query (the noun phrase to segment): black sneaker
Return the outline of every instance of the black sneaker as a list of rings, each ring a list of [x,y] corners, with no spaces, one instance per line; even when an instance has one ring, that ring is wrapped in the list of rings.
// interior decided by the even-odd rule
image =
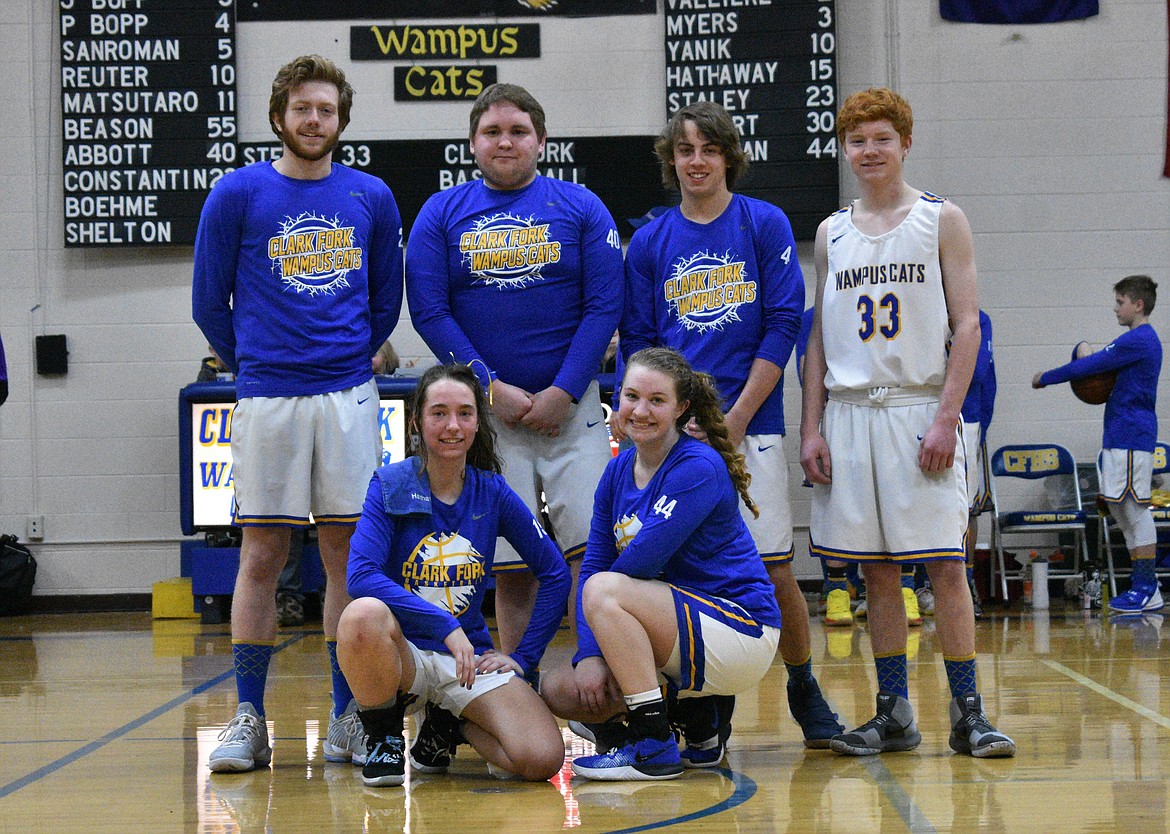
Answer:
[[[571,719],[567,725],[573,733],[593,743],[598,754],[607,753],[625,746],[636,739],[625,721],[626,714],[622,713],[611,718],[604,722],[579,722]]]
[[[276,595],[277,622],[279,627],[294,627],[303,625],[305,621],[305,615],[302,601],[297,597],[290,594],[281,593]]]
[[[881,753],[913,750],[921,743],[921,736],[916,726],[912,707],[906,699],[893,693],[879,692],[877,696],[877,709],[875,717],[854,730],[833,737],[829,745],[834,752],[858,756],[874,755]]]
[[[718,766],[723,760],[727,743],[732,731],[731,719],[735,704],[734,696],[708,696],[696,698],[678,698],[672,691],[668,696],[668,714],[672,727],[680,733],[685,743],[685,748],[680,755],[685,768],[704,768]]]
[[[982,710],[981,695],[976,694],[953,698],[949,709],[952,726],[949,745],[953,751],[970,755],[977,758],[1011,757],[1015,755],[1016,745],[1012,739],[994,728]]]
[[[981,600],[973,579],[968,579],[968,585],[972,600],[974,616],[976,620],[982,619],[984,613],[981,604]]]
[[[417,738],[410,750],[410,760],[413,768],[423,773],[442,773],[446,772],[455,756],[457,745],[467,742],[462,732],[459,720],[450,711],[429,702],[426,706],[425,718],[421,724]]]
[[[405,780],[405,766],[404,743],[402,736],[396,735],[386,735],[379,738],[369,737],[367,741],[367,759],[362,771],[363,784],[370,787],[401,786]]]

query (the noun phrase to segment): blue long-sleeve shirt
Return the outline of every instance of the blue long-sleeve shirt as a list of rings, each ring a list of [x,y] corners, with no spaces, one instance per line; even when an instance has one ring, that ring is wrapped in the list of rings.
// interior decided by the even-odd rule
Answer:
[[[1122,334],[1101,350],[1043,373],[1040,380],[1042,385],[1050,385],[1109,371],[1117,371],[1116,382],[1106,403],[1102,447],[1153,452],[1157,439],[1156,394],[1162,359],[1162,347],[1159,337],[1151,325],[1144,323]]]
[[[800,326],[805,289],[790,223],[782,211],[770,203],[735,194],[722,215],[706,225],[692,222],[676,207],[638,229],[631,240],[626,257],[626,303],[620,327],[620,349],[626,361],[637,349],[663,345],[680,351],[696,369],[710,373],[715,378],[725,409],[730,409],[741,394],[757,357],[773,363],[783,371],[792,353]],[[782,378],[752,417],[747,434],[785,434]]]
[[[334,163],[330,175],[317,181],[284,177],[267,161],[227,173],[211,190],[203,208],[196,237],[192,296],[193,318],[225,364],[236,374],[237,397],[301,396],[328,393],[363,384],[372,377],[370,358],[391,334],[400,314],[403,295],[402,223],[394,197],[382,179]]]
[[[533,183],[518,190],[494,190],[478,180],[433,195],[424,206],[412,228],[407,249],[407,297],[414,326],[440,361],[472,364],[485,385],[496,378],[534,393],[554,385],[579,399],[597,374],[602,356],[618,324],[623,300],[621,245],[613,219],[597,197],[582,186],[538,175]]]
[[[634,480],[635,448],[624,451],[609,463],[595,493],[593,518],[577,591],[578,648],[573,662],[602,655],[581,606],[581,592],[589,577],[600,571],[613,571],[644,579],[658,579],[684,588],[700,591],[738,604],[763,625],[781,627],[781,617],[767,573],[738,508],[739,498],[722,457],[708,445],[685,435],[678,440],[646,487],[639,490]]]
[[[481,609],[483,593],[492,570],[498,534],[507,539],[531,568],[539,583],[533,614],[513,658],[526,672],[534,670],[561,622],[571,583],[570,572],[560,551],[501,476],[467,466],[463,491],[453,506],[433,498],[421,460],[415,457],[380,467],[372,477],[361,516],[351,540],[347,574],[348,591],[353,598],[374,597],[385,603],[398,619],[406,638],[420,649],[449,653],[443,639],[461,626],[478,654],[493,648]]]
[[[997,391],[997,384],[993,352],[993,336],[991,320],[987,313],[980,309],[979,316],[981,335],[980,345],[970,385],[961,409],[962,420],[968,423],[979,423],[982,437],[985,438],[994,413],[994,404]]]

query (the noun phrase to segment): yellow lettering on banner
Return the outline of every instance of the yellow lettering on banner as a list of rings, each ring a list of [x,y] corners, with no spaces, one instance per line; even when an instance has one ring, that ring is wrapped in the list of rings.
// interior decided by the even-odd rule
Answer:
[[[513,55],[519,51],[518,35],[521,30],[516,26],[494,26],[416,27],[409,25],[402,27],[381,27],[374,25],[369,28],[374,36],[378,51],[383,55],[400,57],[408,55],[422,59],[429,59],[449,57],[467,58],[469,54],[474,57],[505,56]]]

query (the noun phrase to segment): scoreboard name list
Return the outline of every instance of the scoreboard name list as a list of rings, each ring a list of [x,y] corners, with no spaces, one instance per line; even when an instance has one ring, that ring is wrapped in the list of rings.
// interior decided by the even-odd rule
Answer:
[[[192,242],[202,205],[213,182],[236,165],[235,0],[59,0],[60,11],[65,245],[147,245]]]

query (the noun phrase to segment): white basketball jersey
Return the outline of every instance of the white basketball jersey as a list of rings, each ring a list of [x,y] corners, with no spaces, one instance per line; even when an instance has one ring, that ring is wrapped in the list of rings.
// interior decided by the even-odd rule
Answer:
[[[942,386],[946,369],[946,347],[951,335],[939,261],[938,231],[943,198],[927,193],[919,199],[899,226],[877,237],[861,233],[852,222],[852,209],[847,207],[830,216],[828,228],[828,273],[824,287],[821,316],[824,348],[827,365],[826,386],[829,391],[864,390],[876,387]]]

